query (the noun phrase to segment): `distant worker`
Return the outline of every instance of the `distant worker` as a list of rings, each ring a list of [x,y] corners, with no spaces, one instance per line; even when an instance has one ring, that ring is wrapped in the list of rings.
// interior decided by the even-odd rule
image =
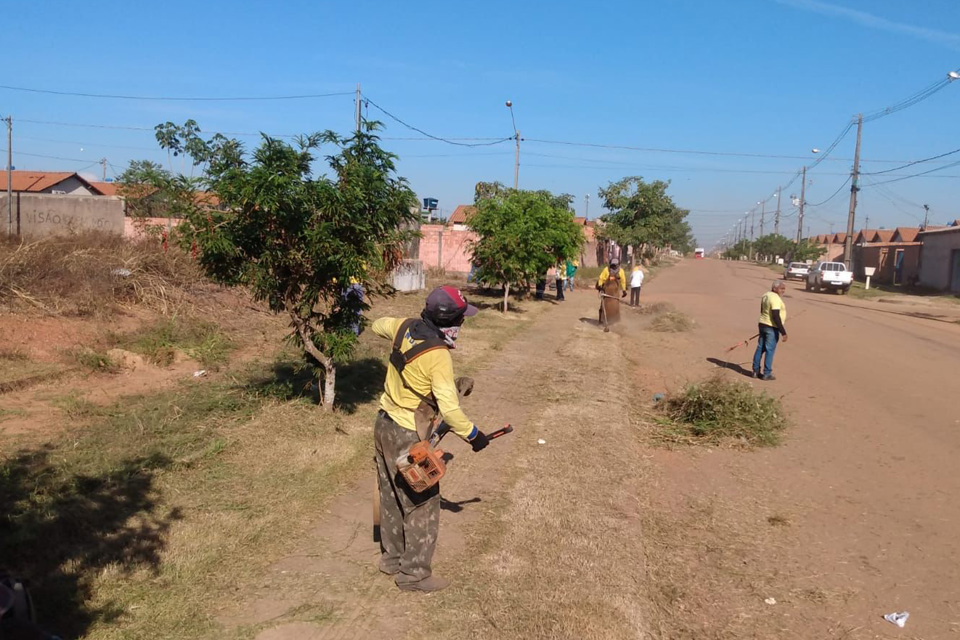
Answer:
[[[770,291],[764,294],[761,300],[759,321],[758,326],[759,331],[757,348],[753,360],[753,372],[755,377],[765,380],[775,380],[772,370],[774,357],[777,345],[781,335],[784,342],[788,341],[785,327],[786,315],[786,308],[781,296],[786,288],[782,281],[774,280]],[[765,354],[763,369],[761,371],[761,360]]]
[[[565,263],[567,279],[567,286],[570,292],[574,291],[574,282],[576,273],[579,267],[579,264],[577,260],[568,260]]]
[[[618,282],[619,286],[625,298],[627,285],[625,272],[619,268],[619,261],[616,257],[610,260],[609,266],[602,270],[598,279],[597,286],[597,290],[602,290],[609,279],[614,279]]]
[[[564,292],[566,284],[566,265],[561,261],[556,265],[555,270],[556,301],[565,301]]]
[[[635,307],[639,306],[640,293],[644,278],[644,274],[639,263],[634,265],[631,275],[630,286],[631,299],[630,300],[630,306]]]
[[[619,266],[619,261],[615,258],[610,261],[609,267],[603,269],[598,280],[597,289],[600,293],[601,303],[599,313],[599,322],[604,327],[604,331],[609,331],[609,326],[618,322],[620,318],[620,298],[626,297],[626,277],[624,272]]]
[[[429,293],[420,318],[380,318],[373,323],[372,330],[376,335],[393,341],[394,349],[387,372],[374,432],[380,498],[381,572],[395,577],[396,584],[401,590],[431,592],[445,588],[450,582],[432,574],[431,565],[439,531],[440,501],[439,483],[420,493],[414,491],[397,471],[397,458],[410,446],[421,440],[416,419],[422,403],[437,411],[451,430],[470,444],[475,453],[488,446],[489,438],[470,421],[461,408],[453,371],[451,354],[465,318],[477,314],[477,308],[469,304],[456,287],[442,286]],[[400,369],[393,363],[398,356]]]

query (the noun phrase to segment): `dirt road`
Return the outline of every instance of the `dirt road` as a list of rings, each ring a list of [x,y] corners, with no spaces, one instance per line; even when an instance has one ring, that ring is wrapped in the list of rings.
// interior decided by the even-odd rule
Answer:
[[[960,580],[955,569],[960,543],[960,474],[955,473],[960,446],[960,375],[960,326],[948,320],[956,314],[949,306],[932,314],[930,306],[857,301],[838,295],[807,293],[799,283],[787,285],[789,342],[779,346],[775,361],[776,382],[751,382],[784,400],[792,425],[783,447],[755,452],[677,450],[655,452],[657,485],[652,492],[648,540],[651,544],[651,578],[662,592],[660,602],[673,619],[670,637],[941,638],[960,633]],[[647,301],[667,300],[697,321],[696,331],[677,337],[639,336],[632,347],[639,381],[651,391],[704,376],[720,362],[728,376],[746,380],[755,343],[726,355],[725,348],[755,332],[760,295],[770,287],[771,271],[732,262],[686,261],[662,274],[647,293]],[[881,618],[881,614],[907,610],[912,614],[903,632]],[[672,540],[656,540],[659,529],[677,534]]]
[[[792,424],[781,447],[752,451],[718,448],[666,448],[653,437],[657,428],[650,418],[653,394],[720,373],[745,381],[753,345],[725,354],[725,348],[755,332],[760,295],[770,287],[772,271],[709,260],[681,262],[644,286],[643,303],[667,301],[696,322],[691,332],[659,333],[648,330],[649,318],[625,308],[623,324],[605,335],[596,325],[596,293],[578,290],[523,329],[489,366],[475,373],[477,390],[467,403],[467,412],[488,429],[513,420],[518,431],[478,456],[456,441],[446,443],[456,457],[443,487],[444,508],[436,570],[455,581],[450,590],[430,596],[400,593],[375,567],[378,548],[369,539],[371,486],[366,481],[338,500],[303,537],[300,553],[280,560],[217,616],[224,627],[263,640],[395,637],[492,638],[802,638],[951,637],[960,631],[960,579],[956,575],[959,476],[952,471],[960,443],[960,414],[956,408],[956,364],[960,359],[960,324],[914,316],[910,305],[863,301],[787,288],[789,339],[776,353],[777,382],[749,382],[782,398]],[[882,614],[906,610],[912,614],[903,632],[882,619]],[[305,612],[293,623],[289,612]]]

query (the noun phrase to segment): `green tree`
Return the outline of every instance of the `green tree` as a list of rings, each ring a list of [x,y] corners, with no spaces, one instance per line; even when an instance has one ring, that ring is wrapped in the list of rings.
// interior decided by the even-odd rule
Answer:
[[[753,244],[747,239],[741,239],[723,252],[722,257],[733,260],[738,260],[744,257],[749,257],[753,255]]]
[[[816,260],[825,253],[825,249],[807,238],[798,243],[794,243],[794,247],[790,257],[790,261],[801,261]]]
[[[769,234],[757,238],[754,244],[754,251],[756,255],[771,259],[776,256],[785,257],[792,254],[795,250],[795,243],[782,235],[774,234]]]
[[[167,129],[158,138],[162,147],[176,153],[186,153],[204,173],[196,183],[180,180],[186,219],[178,229],[185,244],[198,246],[200,265],[211,279],[229,286],[247,285],[255,299],[265,301],[272,311],[289,315],[293,329],[291,336],[322,381],[321,405],[328,410],[334,406],[337,364],[348,361],[357,343],[357,332],[365,321],[361,313],[369,307],[356,296],[347,295],[347,287],[354,282],[373,295],[390,293],[385,275],[401,261],[403,243],[415,232],[402,229],[417,218],[416,199],[405,180],[395,175],[394,156],[381,148],[374,132],[379,125],[370,121],[363,130],[346,139],[331,132],[300,137],[294,145],[263,135],[261,143],[248,159],[239,142],[218,136],[202,141],[199,128]],[[326,159],[334,176],[313,178],[314,153],[325,143],[337,150]],[[220,207],[214,209],[186,190],[194,183],[217,195]]]
[[[546,191],[526,191],[501,188],[481,194],[478,184],[476,205],[478,211],[470,218],[470,226],[479,237],[471,246],[478,280],[501,284],[504,291],[503,312],[507,313],[510,285],[527,286],[543,276],[549,268],[566,259],[575,257],[584,241],[582,228],[573,221],[573,213],[568,206],[572,198],[567,195],[558,196]]]
[[[657,181],[646,183],[642,177],[626,177],[598,191],[604,206],[610,213],[601,217],[605,224],[601,233],[603,238],[613,240],[623,246],[632,246],[639,249],[649,246],[661,249],[669,246],[681,252],[687,252],[693,248],[694,243],[689,225],[685,220],[690,211],[678,207],[667,193],[669,182]]]

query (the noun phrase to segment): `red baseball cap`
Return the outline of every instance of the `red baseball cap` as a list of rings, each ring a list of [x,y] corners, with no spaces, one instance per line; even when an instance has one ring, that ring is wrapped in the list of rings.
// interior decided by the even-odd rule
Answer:
[[[446,323],[450,323],[464,316],[469,317],[477,314],[478,308],[469,304],[458,288],[448,285],[444,285],[433,290],[426,299],[425,309],[430,318],[434,320],[440,326]]]

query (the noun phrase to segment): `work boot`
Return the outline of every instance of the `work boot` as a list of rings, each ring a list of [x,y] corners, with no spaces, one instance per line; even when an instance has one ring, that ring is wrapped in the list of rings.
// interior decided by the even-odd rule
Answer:
[[[762,379],[766,381],[774,381],[776,380],[775,376],[771,373],[772,374],[764,375]]]
[[[385,558],[381,557],[379,561],[378,566],[379,571],[387,575],[393,576],[399,573],[399,562],[389,563]]]
[[[449,586],[450,581],[441,577],[432,574],[431,576],[417,582],[407,583],[396,583],[400,590],[407,591],[434,592],[442,590]]]
[[[762,379],[762,374],[760,370],[754,370],[753,373],[753,377],[760,379]]]

